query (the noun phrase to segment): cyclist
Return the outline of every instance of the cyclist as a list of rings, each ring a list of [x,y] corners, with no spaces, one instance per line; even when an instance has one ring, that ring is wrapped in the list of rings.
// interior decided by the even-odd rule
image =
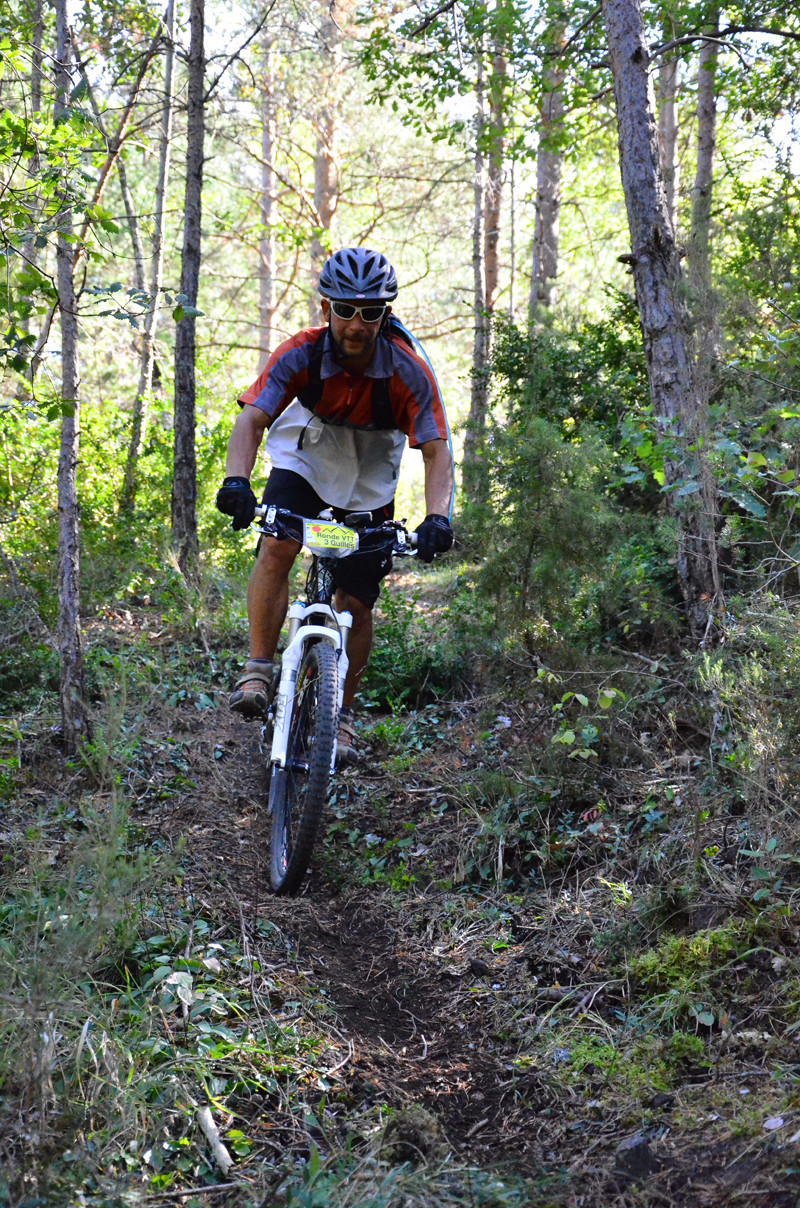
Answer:
[[[397,476],[406,441],[422,452],[427,516],[417,528],[419,557],[428,562],[451,547],[454,538],[449,518],[453,471],[444,410],[434,376],[423,359],[389,328],[390,304],[399,293],[395,271],[383,254],[366,248],[345,248],[331,255],[320,274],[319,288],[326,327],[303,330],[279,345],[254,384],[238,398],[241,409],[229,438],[225,479],[216,497],[217,509],[231,517],[234,530],[246,528],[253,520],[257,501],[249,481],[264,433],[271,466],[262,501],[313,518],[328,506],[339,521],[352,511],[370,511],[376,523],[392,518]],[[288,579],[301,545],[293,540],[263,537],[248,588],[250,656],[230,698],[231,708],[248,718],[264,715],[276,674],[274,658],[288,603]],[[349,668],[345,683],[338,741],[339,760],[355,760],[352,702],[369,657],[373,635],[372,610],[392,561],[388,553],[376,552],[338,560],[335,573],[337,607],[352,612],[353,624],[348,646]]]

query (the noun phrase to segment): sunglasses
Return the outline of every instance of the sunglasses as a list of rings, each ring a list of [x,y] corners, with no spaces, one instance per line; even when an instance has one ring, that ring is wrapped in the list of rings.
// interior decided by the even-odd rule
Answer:
[[[384,317],[387,308],[385,304],[358,306],[336,300],[330,300],[331,309],[334,315],[343,320],[347,321],[353,319],[357,313],[364,322],[370,324],[379,322]]]

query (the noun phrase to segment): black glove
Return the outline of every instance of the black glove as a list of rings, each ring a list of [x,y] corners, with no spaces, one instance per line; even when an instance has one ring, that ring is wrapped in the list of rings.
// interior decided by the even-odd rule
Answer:
[[[453,544],[454,536],[452,528],[447,518],[441,515],[433,513],[426,516],[425,520],[416,528],[418,557],[426,563],[432,562],[435,554],[447,552]]]
[[[257,502],[248,479],[244,477],[233,476],[225,478],[222,486],[219,490],[216,497],[216,506],[219,511],[232,517],[232,528],[237,531],[247,528],[254,519]]]

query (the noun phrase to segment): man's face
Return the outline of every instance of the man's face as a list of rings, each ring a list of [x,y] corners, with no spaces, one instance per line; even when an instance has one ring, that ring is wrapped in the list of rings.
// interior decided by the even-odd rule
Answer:
[[[358,312],[350,320],[344,320],[333,313],[328,299],[322,298],[321,303],[323,314],[330,324],[330,330],[342,356],[349,361],[354,361],[365,367],[371,359],[381,327],[381,322],[366,323]],[[354,307],[368,305],[363,299],[351,302]]]

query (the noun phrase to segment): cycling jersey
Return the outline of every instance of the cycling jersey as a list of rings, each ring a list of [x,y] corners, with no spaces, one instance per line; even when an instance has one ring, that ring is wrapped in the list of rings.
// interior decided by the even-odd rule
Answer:
[[[399,336],[379,335],[372,361],[363,374],[352,374],[336,361],[328,328],[305,329],[278,346],[254,384],[240,396],[239,403],[258,406],[271,420],[265,444],[274,467],[300,473],[331,506],[370,511],[385,505],[393,498],[406,437],[413,448],[433,439],[448,439],[443,404],[433,375],[423,359]]]

